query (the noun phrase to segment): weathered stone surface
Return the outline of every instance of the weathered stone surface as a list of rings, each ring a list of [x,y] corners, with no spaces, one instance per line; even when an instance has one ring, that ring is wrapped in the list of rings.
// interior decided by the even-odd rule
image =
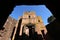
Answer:
[[[14,28],[17,21],[18,20],[16,20],[9,16],[5,23],[3,27],[5,28],[2,30],[0,30],[0,40],[9,40],[9,37],[10,39],[12,34],[13,28]]]

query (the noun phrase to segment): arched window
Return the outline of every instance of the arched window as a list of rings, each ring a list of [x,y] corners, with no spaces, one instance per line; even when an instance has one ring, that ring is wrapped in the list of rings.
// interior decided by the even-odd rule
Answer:
[[[40,20],[37,21],[40,22]]]
[[[30,14],[29,17],[30,19]]]

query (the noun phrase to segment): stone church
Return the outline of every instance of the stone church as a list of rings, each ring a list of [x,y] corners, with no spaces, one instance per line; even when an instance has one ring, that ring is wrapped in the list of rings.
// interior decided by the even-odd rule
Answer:
[[[0,40],[46,40],[45,37],[47,33],[47,30],[44,24],[43,25],[43,21],[41,17],[42,16],[36,16],[36,13],[32,11],[30,12],[24,12],[23,15],[18,18],[18,20],[16,20],[9,16],[7,20],[4,25],[4,29],[2,30],[0,30]]]

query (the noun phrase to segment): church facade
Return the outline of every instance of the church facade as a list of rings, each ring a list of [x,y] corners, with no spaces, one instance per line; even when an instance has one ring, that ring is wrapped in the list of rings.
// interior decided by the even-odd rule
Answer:
[[[42,39],[45,40],[45,37],[44,36],[47,34],[47,30],[44,24],[43,24],[43,21],[42,18],[40,16],[36,16],[35,12],[24,12],[23,15],[19,17],[17,21],[12,19],[12,18],[8,18],[4,26],[5,29],[3,30],[2,31],[0,30],[0,35],[1,37],[0,37],[0,40],[9,40],[10,37],[10,40],[25,40],[26,39],[26,40],[29,40],[30,37],[30,40],[39,40],[39,38],[37,36],[39,35],[41,35]],[[37,37],[38,39],[35,39]],[[9,24],[9,22],[11,23]],[[3,34],[2,32],[4,32]],[[6,30],[4,31],[4,30]],[[3,36],[3,35],[5,35]],[[5,32],[6,31],[6,32]],[[2,35],[2,36],[1,35]],[[36,36],[35,36],[36,35]],[[39,36],[40,37],[40,36]],[[28,39],[27,39],[28,38]]]
[[[16,25],[16,28],[14,32],[12,40],[13,38],[13,40],[16,39],[14,38],[19,39],[15,37],[17,35],[17,31],[18,32],[20,32],[18,34],[19,36],[22,36],[24,34],[28,36],[28,37],[32,37],[30,36],[34,35],[35,31],[39,36],[39,34],[43,36],[42,37],[45,35],[46,35],[47,31],[47,30],[44,25],[41,17],[40,16],[36,16],[35,12],[24,12],[23,16],[19,17],[18,21]],[[18,27],[19,29],[19,31],[18,31]],[[44,32],[44,35],[43,34]]]

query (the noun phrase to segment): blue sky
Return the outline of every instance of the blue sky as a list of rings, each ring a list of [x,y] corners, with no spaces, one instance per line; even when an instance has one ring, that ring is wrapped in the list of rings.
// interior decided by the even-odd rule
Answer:
[[[18,20],[18,17],[23,15],[23,12],[28,11],[34,11],[35,12],[37,16],[41,16],[45,26],[46,25],[48,24],[47,19],[49,17],[52,15],[50,11],[51,10],[47,10],[49,9],[44,5],[19,5],[21,6],[16,6],[10,15],[12,17],[17,20]]]

